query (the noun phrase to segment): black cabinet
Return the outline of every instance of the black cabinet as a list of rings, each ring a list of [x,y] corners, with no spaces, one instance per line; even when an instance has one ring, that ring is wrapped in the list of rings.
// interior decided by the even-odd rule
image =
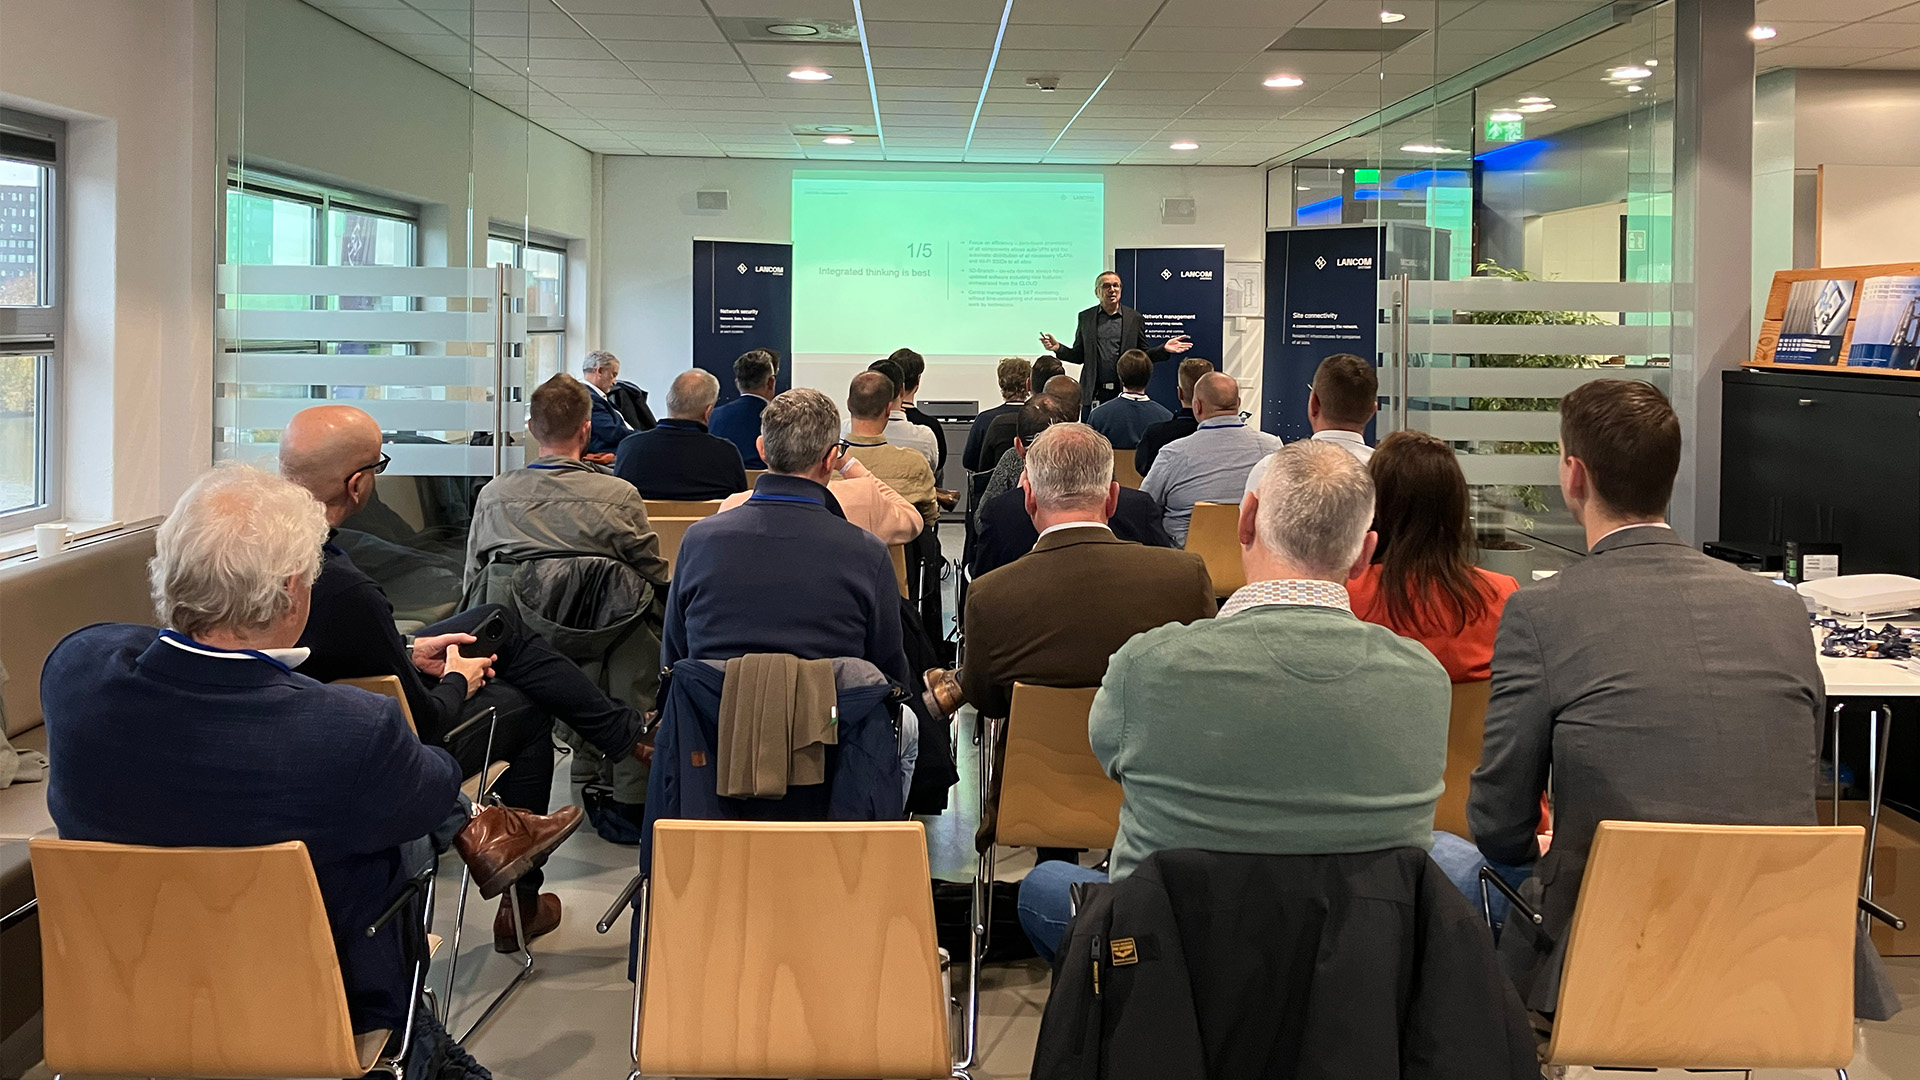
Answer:
[[[1723,373],[1720,538],[1734,541],[1837,540],[1843,546],[1842,567],[1844,573],[1887,572],[1920,577],[1920,380],[1883,376],[1780,372],[1745,369]]]

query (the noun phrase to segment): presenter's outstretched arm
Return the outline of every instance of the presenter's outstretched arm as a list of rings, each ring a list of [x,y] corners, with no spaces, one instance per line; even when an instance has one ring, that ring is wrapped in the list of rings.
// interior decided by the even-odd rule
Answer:
[[[1194,346],[1187,335],[1179,335],[1164,342],[1161,347],[1168,353],[1174,355],[1184,354]]]

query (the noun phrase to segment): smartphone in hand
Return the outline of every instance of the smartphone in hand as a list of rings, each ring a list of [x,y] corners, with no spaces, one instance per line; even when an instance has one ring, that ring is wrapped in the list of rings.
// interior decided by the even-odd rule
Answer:
[[[477,640],[456,646],[464,657],[477,658],[496,655],[506,630],[506,622],[503,615],[497,611],[471,633]]]

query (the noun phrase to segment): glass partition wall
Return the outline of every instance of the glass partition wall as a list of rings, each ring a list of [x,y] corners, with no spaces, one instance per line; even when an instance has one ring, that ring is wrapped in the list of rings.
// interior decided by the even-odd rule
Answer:
[[[492,258],[501,243],[529,252],[530,123],[521,117],[531,93],[531,21],[551,7],[547,0],[436,0],[432,3],[339,5],[288,0],[219,0],[217,28],[218,141],[227,186],[220,224],[214,431],[216,456],[275,467],[281,431],[296,412],[320,404],[348,404],[367,411],[382,428],[384,470],[377,476],[375,502],[345,522],[335,541],[386,588],[400,620],[434,621],[456,610],[472,500],[487,479],[522,462],[526,395],[533,380],[561,369],[557,339],[541,336],[539,350],[529,350],[529,311],[545,331],[565,313],[556,309],[560,270],[551,259]],[[372,37],[375,31],[406,32],[413,56],[405,56]]]
[[[1482,564],[1525,580],[1531,570],[1564,567],[1585,552],[1584,534],[1566,509],[1557,486],[1558,398],[1597,378],[1637,378],[1668,390],[1673,316],[1673,28],[1671,4],[1460,4],[1389,5],[1432,29],[1378,61],[1382,113],[1274,168],[1269,175],[1269,227],[1397,222],[1393,235],[1421,234],[1434,257],[1386,262],[1406,275],[1380,281],[1378,352],[1382,399],[1378,434],[1404,428],[1429,432],[1453,444],[1471,489]],[[1481,18],[1520,19],[1531,41],[1489,55],[1506,40],[1480,26]],[[1395,78],[1426,65],[1431,89],[1410,99]]]

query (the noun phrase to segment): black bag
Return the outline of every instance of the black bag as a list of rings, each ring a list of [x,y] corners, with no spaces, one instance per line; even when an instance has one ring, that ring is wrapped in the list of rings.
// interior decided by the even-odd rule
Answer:
[[[582,803],[587,817],[600,837],[611,843],[624,846],[639,846],[643,832],[642,824],[628,815],[614,799],[611,786],[591,782],[583,787]]]
[[[1037,957],[1036,953],[1019,922],[1017,908],[1018,884],[1013,882],[995,882],[992,888],[991,911],[985,953],[987,962],[1013,962]],[[970,955],[971,883],[935,880],[932,885],[938,943],[955,963],[964,963]]]

